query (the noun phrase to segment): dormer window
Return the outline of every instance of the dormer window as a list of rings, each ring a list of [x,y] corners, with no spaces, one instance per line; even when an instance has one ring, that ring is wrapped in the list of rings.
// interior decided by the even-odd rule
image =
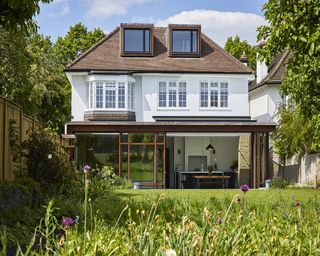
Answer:
[[[153,25],[144,24],[138,25],[140,24],[121,24],[121,56],[128,56],[135,57],[152,56],[153,54]]]
[[[172,30],[172,53],[175,54],[180,53],[178,54],[189,53],[197,53],[198,43],[198,34],[197,36],[198,31],[196,30]]]
[[[201,25],[174,25],[170,24],[168,27],[168,46],[169,56],[174,57],[200,57],[201,35]]]
[[[124,29],[124,49],[125,53],[149,53],[150,51],[150,30],[148,29],[132,29],[126,28],[128,29]]]

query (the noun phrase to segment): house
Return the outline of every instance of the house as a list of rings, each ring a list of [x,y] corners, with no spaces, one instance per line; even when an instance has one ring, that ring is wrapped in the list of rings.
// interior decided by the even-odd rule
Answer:
[[[250,82],[249,89],[249,93],[250,111],[251,117],[255,119],[259,122],[274,122],[278,123],[278,112],[280,104],[287,103],[288,97],[283,97],[280,92],[281,81],[285,73],[285,65],[291,57],[291,53],[287,50],[274,58],[268,67],[265,62],[257,61],[257,66],[256,79]],[[277,175],[282,175],[289,183],[302,185],[313,184],[316,188],[320,175],[320,168],[319,154],[306,154],[302,156],[297,154],[288,159],[280,159],[276,154],[272,154],[272,148],[270,147],[270,156],[273,155],[272,159],[273,165],[269,164],[271,172]]]
[[[290,58],[290,54],[288,49],[274,58],[269,66],[266,65],[265,61],[261,61],[257,58],[256,73],[256,79],[249,83],[249,93],[250,111],[251,117],[255,119],[259,122],[278,122],[278,117],[277,115],[279,106],[284,102],[284,100],[280,93],[280,87],[282,78],[285,72],[285,65]]]
[[[171,24],[166,27],[155,27],[151,24],[122,24],[111,33],[68,65],[65,70],[67,76],[72,86],[72,121],[66,124],[66,135],[75,137],[74,150],[75,160],[79,165],[86,164],[97,165],[108,164],[114,167],[119,176],[138,182],[143,186],[171,188],[185,188],[221,186],[236,187],[246,182],[254,189],[264,185],[264,180],[270,176],[268,165],[268,152],[267,148],[269,135],[275,128],[275,124],[271,122],[258,122],[250,117],[249,105],[248,82],[254,79],[253,72],[243,63],[231,56],[201,31],[201,26],[189,24],[181,25]]]

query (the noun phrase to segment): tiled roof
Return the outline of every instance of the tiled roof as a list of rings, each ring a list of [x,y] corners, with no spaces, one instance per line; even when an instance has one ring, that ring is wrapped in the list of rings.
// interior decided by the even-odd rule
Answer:
[[[284,75],[285,71],[285,65],[291,56],[289,50],[287,50],[282,53],[276,56],[271,63],[268,68],[268,74],[260,83],[256,84],[256,79],[252,81],[249,85],[249,91],[252,91],[261,87],[264,85],[269,84],[280,84],[281,82],[282,76]]]
[[[238,60],[226,52],[219,46],[204,34],[201,35],[201,58],[180,58],[169,57],[166,45],[166,28],[154,27],[154,57],[121,57],[120,52],[120,29],[117,28],[95,45],[81,55],[66,67],[66,72],[75,71],[117,71],[140,72],[164,72],[187,73],[234,73],[251,74],[254,72]]]

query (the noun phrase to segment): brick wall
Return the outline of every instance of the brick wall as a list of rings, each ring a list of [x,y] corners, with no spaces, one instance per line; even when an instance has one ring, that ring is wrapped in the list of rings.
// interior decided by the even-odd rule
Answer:
[[[243,184],[250,184],[250,174],[251,152],[250,135],[244,135],[239,137],[238,164],[238,183],[240,187]]]

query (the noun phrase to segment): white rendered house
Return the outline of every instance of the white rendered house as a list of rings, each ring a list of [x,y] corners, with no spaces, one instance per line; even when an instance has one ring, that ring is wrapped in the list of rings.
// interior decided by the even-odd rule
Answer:
[[[274,58],[270,66],[268,67],[265,62],[261,62],[257,59],[257,64],[256,79],[250,83],[249,88],[250,112],[251,117],[255,119],[259,122],[278,122],[278,108],[284,100],[280,94],[280,90],[281,80],[283,75],[285,71],[285,64],[290,57],[289,51],[285,51],[285,52],[281,54]]]
[[[249,104],[248,83],[255,78],[251,70],[238,60],[231,56],[209,38],[201,33],[201,25],[169,25],[165,28],[155,27],[151,24],[122,24],[99,42],[67,66],[66,73],[72,86],[72,121],[66,125],[66,133],[75,135],[75,159],[79,165],[84,164],[99,165],[108,164],[113,166],[118,174],[145,186],[179,188],[188,188],[210,186],[218,183],[232,187],[247,183],[254,187],[262,186],[265,178],[269,175],[268,170],[266,146],[258,149],[257,145],[267,145],[268,132],[275,130],[275,123],[258,123],[250,117]]]

